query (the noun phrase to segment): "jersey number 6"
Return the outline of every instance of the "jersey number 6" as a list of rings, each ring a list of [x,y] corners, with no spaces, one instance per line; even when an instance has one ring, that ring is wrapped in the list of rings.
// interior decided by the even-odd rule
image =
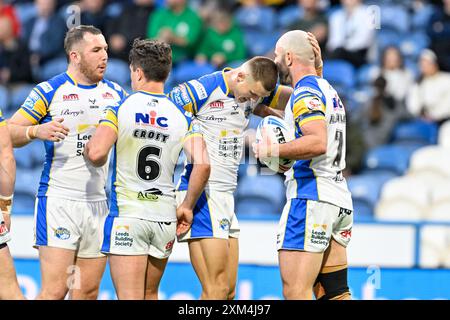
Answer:
[[[161,167],[159,162],[155,159],[160,159],[161,155],[161,148],[154,146],[146,146],[139,151],[137,158],[137,174],[142,180],[147,181],[153,181],[157,179],[160,175],[160,171]]]

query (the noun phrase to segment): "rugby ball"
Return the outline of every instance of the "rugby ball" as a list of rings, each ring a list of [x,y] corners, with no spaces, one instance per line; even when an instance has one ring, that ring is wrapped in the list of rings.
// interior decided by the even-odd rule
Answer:
[[[256,133],[256,143],[262,142],[263,136],[263,132],[270,141],[274,144],[282,144],[291,141],[295,139],[295,135],[293,131],[287,124],[284,120],[278,117],[272,116],[266,116],[260,123],[257,128]],[[271,157],[269,158],[260,158],[259,160],[264,164],[270,169],[275,172],[282,173],[288,171],[292,167],[296,160],[285,159],[281,159],[277,157]]]

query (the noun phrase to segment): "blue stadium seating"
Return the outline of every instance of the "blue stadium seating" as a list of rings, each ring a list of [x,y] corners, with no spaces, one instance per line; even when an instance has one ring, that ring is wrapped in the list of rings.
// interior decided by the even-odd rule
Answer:
[[[242,7],[237,10],[235,14],[235,18],[239,26],[245,31],[255,31],[270,32],[276,28],[276,16],[275,12],[272,8],[261,6],[255,7]]]
[[[256,198],[266,199],[268,202],[272,203],[275,210],[280,210],[284,203],[285,199],[285,190],[282,178],[277,175],[261,175],[257,176],[246,176],[240,179],[236,192],[236,202],[244,201],[245,199]]]
[[[131,81],[130,76],[130,74],[129,65],[125,62],[121,60],[117,59],[109,59],[108,62],[107,68],[105,74],[105,78],[111,81],[113,81],[117,83],[122,86],[124,86],[129,85]]]
[[[236,198],[236,214],[240,216],[245,215],[247,216],[252,215],[260,215],[281,214],[280,208],[281,207],[277,206],[268,199],[264,197],[252,196],[247,196],[244,198]]]
[[[366,64],[362,66],[356,71],[356,77],[358,85],[361,86],[370,85],[373,81],[375,78],[375,74],[376,76],[379,72],[379,67],[373,64]]]
[[[288,27],[296,21],[300,20],[303,15],[303,8],[300,7],[296,5],[290,5],[280,10],[278,14],[278,23],[279,27],[284,29]]]
[[[264,32],[251,30],[244,32],[244,37],[248,54],[251,56],[265,55],[274,51],[276,43],[281,35],[279,31]]]
[[[46,81],[51,78],[57,75],[66,71],[67,67],[67,61],[65,57],[60,57],[62,58],[56,58],[47,62],[46,64],[42,66],[38,73],[38,77],[40,81]]]
[[[412,27],[416,30],[424,29],[426,28],[430,18],[434,11],[432,5],[425,5],[424,7],[416,12],[412,15],[411,20]]]
[[[11,95],[9,109],[14,110],[14,111],[18,110],[28,96],[31,91],[34,87],[34,85],[30,84],[25,84],[27,85],[23,85],[16,89],[12,91],[11,90]]]
[[[373,213],[374,211],[373,206],[362,200],[353,198],[353,203],[354,221],[360,222],[369,220],[369,221],[373,219]]]
[[[391,29],[400,32],[404,33],[409,31],[409,27],[410,23],[408,13],[404,7],[395,5],[384,5],[380,7],[381,11],[381,29]]]
[[[33,168],[33,153],[32,149],[25,146],[26,147],[19,148],[15,148],[14,151],[14,156],[16,160],[17,169],[18,168],[30,169]]]
[[[174,83],[179,84],[183,82],[198,78],[206,74],[211,73],[217,70],[212,65],[208,63],[204,63],[200,64],[193,61],[187,61],[181,63],[174,69],[172,74]]]
[[[341,85],[347,88],[352,88],[355,84],[356,80],[354,67],[348,62],[343,60],[326,60],[324,63],[323,74],[324,72],[324,77],[334,85]]]
[[[437,144],[438,127],[435,123],[431,122],[424,121],[419,119],[408,122],[398,123],[393,131],[392,142],[399,143],[424,144]]]
[[[35,196],[28,193],[25,193],[20,191],[16,191],[14,195],[14,199],[12,208],[12,212],[15,214],[23,214],[32,215],[34,214]]]
[[[411,57],[417,59],[423,49],[427,48],[429,46],[430,40],[425,32],[415,32],[405,36],[400,44],[400,49],[405,57]]]
[[[365,161],[365,167],[369,169],[387,170],[398,174],[402,174],[406,173],[409,165],[409,161],[412,153],[420,147],[419,145],[395,145],[383,145],[370,150],[366,156]]]
[[[399,33],[396,31],[388,29],[383,29],[383,28],[379,30],[378,31],[376,35],[376,42],[380,51],[384,50],[386,47],[391,46],[398,46],[398,45],[401,41],[403,39],[403,35]]]

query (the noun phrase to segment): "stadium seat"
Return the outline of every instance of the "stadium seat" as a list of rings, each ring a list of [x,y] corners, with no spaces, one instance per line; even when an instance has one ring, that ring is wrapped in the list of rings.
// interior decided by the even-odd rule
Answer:
[[[242,198],[236,198],[236,214],[240,216],[247,215],[266,215],[277,214],[281,215],[281,210],[279,206],[277,206],[268,199],[264,197],[254,196],[246,196]]]
[[[408,122],[398,123],[395,127],[393,131],[392,138],[392,143],[409,143],[436,144],[437,140],[438,128],[435,123],[418,119]]]
[[[450,120],[449,120],[445,122],[440,126],[438,136],[438,144],[443,147],[450,148]]]
[[[275,12],[272,8],[261,6],[256,6],[246,7],[244,6],[236,10],[235,17],[238,25],[245,31],[255,31],[270,32],[276,28],[276,16]]]
[[[378,46],[378,49],[381,53],[386,47],[391,46],[398,46],[404,36],[395,31],[387,29],[381,28],[381,29],[377,31],[376,38],[376,42]]]
[[[35,200],[35,196],[28,193],[24,193],[20,191],[16,191],[14,195],[14,199],[12,208],[12,212],[15,214],[22,214],[33,215],[34,213]]]
[[[431,187],[431,205],[430,209],[426,218],[427,220],[436,221],[443,221],[450,222],[450,181],[443,181],[443,182],[436,184]]]
[[[21,148],[15,148],[14,151],[14,156],[16,160],[16,164],[18,169],[29,169],[33,168],[34,165],[33,160],[33,153],[32,148],[27,147],[29,146],[25,146]]]
[[[394,30],[398,32],[405,33],[409,31],[410,22],[409,16],[407,11],[405,7],[394,5],[382,5],[380,9],[381,13],[381,28],[389,30],[389,29]]]
[[[31,149],[30,153],[31,153],[32,164],[34,168],[41,169],[45,161],[45,149],[44,144],[42,141],[36,140],[28,144],[25,148]]]
[[[42,66],[38,73],[38,77],[40,81],[46,81],[51,78],[57,75],[66,71],[67,67],[67,61],[65,57],[60,57],[49,61]]]
[[[419,147],[416,145],[406,146],[400,145],[383,145],[370,150],[366,156],[365,161],[365,168],[371,169],[388,170],[398,174],[403,174],[407,171],[411,154]]]
[[[375,209],[375,214],[377,219],[384,220],[413,221],[418,221],[423,219],[426,215],[426,211],[429,205],[429,192],[428,187],[421,182],[413,178],[405,176],[405,177],[395,178],[389,181],[383,186],[380,199]]]
[[[173,79],[174,83],[178,84],[194,79],[196,79],[206,74],[213,73],[215,69],[212,65],[208,63],[204,63],[200,64],[193,61],[186,61],[179,64],[173,71]]]
[[[113,81],[117,83],[122,86],[124,86],[129,85],[131,80],[130,78],[130,74],[129,65],[125,62],[121,60],[117,59],[108,59],[107,69],[106,70],[105,74],[105,78],[111,81]]]
[[[0,108],[4,113],[9,103],[9,92],[6,87],[0,85]]]
[[[423,7],[413,14],[411,18],[411,24],[414,30],[425,30],[430,19],[434,11],[432,5],[428,4],[424,4]]]
[[[280,36],[280,32],[278,31],[265,32],[252,30],[244,32],[244,37],[248,54],[251,56],[258,56],[265,55],[269,52],[273,51],[277,41]]]
[[[239,182],[236,192],[236,202],[242,201],[248,198],[258,198],[265,199],[269,202],[273,204],[274,208],[279,211],[284,204],[285,200],[285,190],[282,178],[277,175],[261,175],[251,176],[249,175],[242,178]]]
[[[42,169],[41,168],[37,169],[25,169],[17,170],[16,177],[15,190],[30,194],[30,195],[35,196],[39,187],[39,183],[41,175]]]
[[[11,96],[9,109],[13,110],[14,111],[18,110],[20,107],[24,102],[34,87],[34,85],[31,85],[25,84],[11,91]]]
[[[412,154],[408,174],[420,178],[422,182],[431,185],[439,183],[441,181],[450,179],[450,149],[439,146],[428,146],[419,149]]]
[[[363,221],[372,220],[373,218],[374,213],[374,209],[371,205],[366,202],[356,198],[352,198],[353,204],[354,220],[359,222]]]
[[[450,268],[450,226],[427,225],[421,228],[420,239],[420,257],[419,263],[421,268]]]
[[[416,32],[405,36],[401,42],[399,47],[404,56],[409,57],[416,59],[424,49],[428,47],[430,41],[428,37],[425,32]]]
[[[373,64],[365,64],[358,69],[356,75],[357,82],[359,86],[362,86],[371,85],[375,78],[379,75],[380,71],[378,66]]]
[[[388,181],[396,177],[396,174],[389,171],[375,170],[373,171],[365,171],[359,175],[350,176],[347,180],[349,190],[352,194],[353,201],[363,202],[367,203],[372,210],[379,198],[380,192],[383,185]]]
[[[300,20],[303,15],[303,8],[300,7],[296,5],[290,5],[280,10],[278,14],[278,24],[280,28],[284,28],[285,29],[289,27],[290,25],[299,20]]]
[[[347,88],[352,88],[355,84],[356,80],[354,67],[348,62],[343,60],[326,60],[324,63],[323,73],[325,78],[333,84],[341,85]]]

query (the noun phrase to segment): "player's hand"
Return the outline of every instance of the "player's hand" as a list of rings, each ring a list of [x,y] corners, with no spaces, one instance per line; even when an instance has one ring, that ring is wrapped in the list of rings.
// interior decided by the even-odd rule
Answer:
[[[38,128],[32,128],[31,132],[33,133],[33,137],[42,140],[48,141],[59,142],[65,139],[70,129],[61,123],[65,120],[62,118],[57,118],[47,123],[36,126]]]
[[[317,40],[315,36],[310,32],[308,32],[307,35],[308,35],[308,39],[313,48],[313,49],[315,56],[315,68],[317,69],[321,67],[322,67],[323,63],[321,53],[321,49]]]
[[[181,204],[177,209],[176,211],[177,219],[177,227],[176,232],[177,236],[179,236],[188,232],[192,224],[193,218],[193,210],[183,205],[185,204]]]
[[[10,231],[11,229],[11,221],[10,214],[3,214],[3,219],[8,230]]]
[[[278,152],[277,151],[277,145],[273,143],[269,137],[266,133],[265,129],[263,129],[261,133],[262,137],[261,141],[256,142],[252,144],[253,151],[255,156],[255,158],[264,159],[269,158],[275,156],[277,156]]]

